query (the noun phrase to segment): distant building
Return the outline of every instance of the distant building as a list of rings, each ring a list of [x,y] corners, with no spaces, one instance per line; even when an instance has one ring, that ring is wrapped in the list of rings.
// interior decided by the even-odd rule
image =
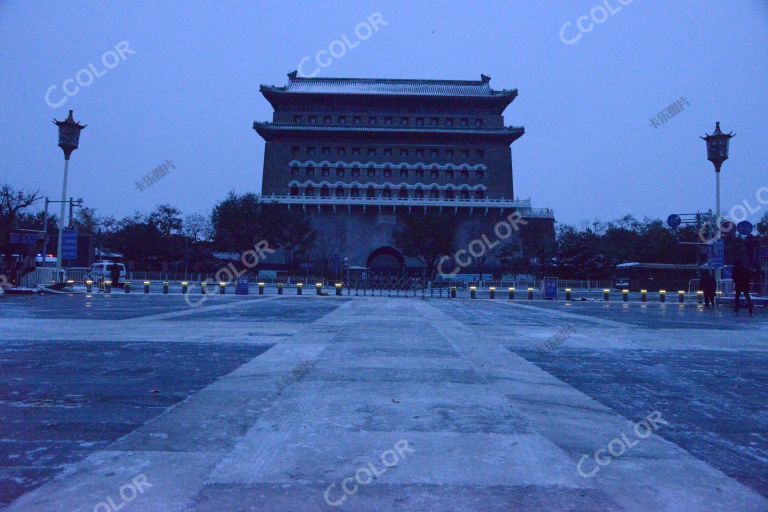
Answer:
[[[460,223],[457,249],[484,234],[492,238],[492,232],[478,230],[476,220],[492,222],[518,210],[524,217],[555,221],[551,209],[532,209],[530,199],[515,200],[510,145],[525,133],[522,127],[504,126],[503,112],[517,95],[517,90],[492,90],[489,76],[482,75],[480,80],[435,80],[328,78],[302,78],[291,72],[286,86],[261,86],[261,92],[274,109],[272,122],[255,122],[253,127],[266,142],[262,191],[263,200],[283,204],[308,211],[319,236],[334,240],[335,261],[382,270],[396,270],[413,265],[392,244],[391,235],[405,215],[453,215]],[[482,263],[486,269],[495,267],[492,255]]]

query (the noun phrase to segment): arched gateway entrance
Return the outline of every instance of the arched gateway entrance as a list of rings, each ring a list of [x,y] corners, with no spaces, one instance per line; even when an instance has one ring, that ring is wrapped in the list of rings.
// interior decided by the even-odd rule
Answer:
[[[403,270],[405,265],[405,261],[401,253],[392,247],[385,246],[372,251],[367,260],[367,267],[374,273],[379,273],[400,274]]]

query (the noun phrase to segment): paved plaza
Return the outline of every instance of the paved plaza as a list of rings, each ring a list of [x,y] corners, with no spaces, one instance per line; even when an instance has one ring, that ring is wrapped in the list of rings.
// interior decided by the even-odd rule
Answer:
[[[0,306],[0,511],[14,511],[385,511],[768,511],[768,310],[736,317],[729,310],[709,311],[691,303],[552,302],[498,299],[344,296],[210,295],[201,307],[190,307],[180,294],[3,297]]]

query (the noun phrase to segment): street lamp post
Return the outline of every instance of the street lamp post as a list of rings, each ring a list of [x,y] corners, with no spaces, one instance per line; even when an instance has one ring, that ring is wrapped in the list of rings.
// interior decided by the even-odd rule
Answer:
[[[68,166],[71,154],[74,150],[78,148],[80,132],[87,125],[81,125],[73,119],[73,111],[69,110],[68,116],[64,121],[52,120],[58,126],[58,146],[63,150],[65,160],[61,203],[59,225],[59,230],[57,248],[57,273],[60,274],[62,266],[62,253],[63,233],[65,225],[65,221],[67,194]]]
[[[706,142],[707,154],[707,159],[712,162],[715,168],[716,176],[716,240],[720,241],[722,232],[721,227],[722,221],[721,216],[720,193],[720,172],[723,162],[728,159],[729,151],[729,140],[736,135],[731,132],[727,134],[721,131],[719,122],[716,122],[715,131],[711,134],[701,137]],[[721,278],[722,267],[716,268],[716,278],[719,282]]]

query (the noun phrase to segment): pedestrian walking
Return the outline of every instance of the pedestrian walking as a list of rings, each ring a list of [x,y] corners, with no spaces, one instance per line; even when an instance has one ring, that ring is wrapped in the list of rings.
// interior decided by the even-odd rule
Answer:
[[[751,270],[742,264],[741,260],[737,260],[734,265],[732,275],[735,288],[734,306],[734,310],[737,315],[739,314],[739,299],[741,294],[743,294],[747,303],[749,314],[752,315],[753,311],[753,306],[750,294],[749,292],[751,279]]]
[[[700,284],[702,291],[703,291],[705,307],[710,308],[710,309],[715,307],[716,281],[710,270],[705,272],[701,279]]]

